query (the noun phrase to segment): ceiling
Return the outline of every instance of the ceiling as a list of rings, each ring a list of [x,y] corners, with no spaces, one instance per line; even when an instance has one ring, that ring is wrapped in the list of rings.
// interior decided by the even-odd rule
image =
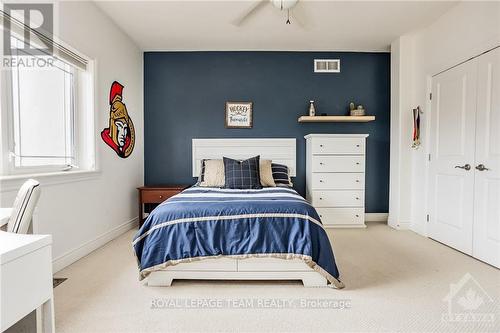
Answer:
[[[316,1],[300,0],[292,12],[302,22],[302,28],[292,16],[292,25],[286,25],[286,12],[278,9],[269,4],[264,5],[238,27],[231,23],[256,1],[95,1],[98,6],[145,51],[194,50],[281,50],[295,51],[304,50],[329,51],[387,51],[391,42],[399,36],[428,25],[457,3],[448,1],[362,1]]]

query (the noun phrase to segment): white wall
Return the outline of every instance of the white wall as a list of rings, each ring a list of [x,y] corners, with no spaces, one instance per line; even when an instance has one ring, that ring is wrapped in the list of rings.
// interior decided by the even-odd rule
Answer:
[[[137,222],[138,211],[136,187],[143,184],[143,57],[141,50],[99,9],[91,2],[60,2],[57,16],[59,28],[57,34],[61,40],[96,61],[96,77],[95,96],[97,100],[95,119],[96,124],[95,133],[98,174],[82,175],[75,181],[68,181],[68,177],[39,177],[42,184],[42,195],[39,202],[37,223],[39,232],[53,235],[53,256],[55,260],[55,270],[59,269],[91,251],[130,228]],[[110,85],[115,79],[124,85],[124,101],[135,126],[136,137],[135,148],[130,157],[123,159],[117,156],[114,151],[105,145],[100,138],[100,132],[108,125],[109,107],[108,97]],[[15,194],[14,188],[20,181],[0,181],[0,206],[7,207],[11,205]]]
[[[414,41],[412,36],[401,36],[391,44],[391,126],[390,167],[390,187],[389,210],[388,224],[394,228],[401,229],[405,229],[409,227],[411,220],[411,179],[407,177],[405,170],[411,169],[411,156],[408,152],[408,148],[411,144],[411,130],[412,122],[411,113],[406,111],[412,109],[413,97],[413,91],[412,87],[413,81],[413,51]]]
[[[421,140],[423,144],[420,149],[414,150],[405,144],[399,152],[400,156],[391,156],[391,163],[393,158],[405,159],[410,156],[411,161],[408,166],[400,165],[393,171],[391,164],[391,180],[395,173],[399,173],[400,179],[409,179],[411,184],[406,184],[398,191],[396,186],[390,196],[407,202],[400,206],[411,205],[411,229],[422,234],[426,235],[427,185],[427,155],[429,151],[428,141],[429,135],[430,104],[429,97],[432,76],[452,66],[500,45],[500,2],[462,2],[451,9],[432,24],[426,28],[401,37],[391,45],[401,54],[413,54],[408,63],[398,65],[396,69],[401,72],[400,81],[410,80],[407,86],[400,85],[391,90],[392,98],[401,99],[409,98],[410,103],[403,105],[401,109],[391,108],[391,113],[404,114],[410,120],[410,124],[399,125],[399,129],[404,133],[404,137],[411,138],[411,109],[419,104],[424,112],[421,125]],[[412,40],[403,45],[400,40]],[[391,145],[398,143],[391,138]],[[393,188],[391,184],[391,193]]]

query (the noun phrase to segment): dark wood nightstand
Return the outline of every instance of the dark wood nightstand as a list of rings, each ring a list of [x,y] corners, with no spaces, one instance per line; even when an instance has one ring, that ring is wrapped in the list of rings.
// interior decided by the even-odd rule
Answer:
[[[144,215],[144,204],[158,204],[179,193],[183,190],[190,186],[184,185],[167,185],[163,186],[145,186],[137,188],[139,193],[139,226],[142,226],[145,220]]]

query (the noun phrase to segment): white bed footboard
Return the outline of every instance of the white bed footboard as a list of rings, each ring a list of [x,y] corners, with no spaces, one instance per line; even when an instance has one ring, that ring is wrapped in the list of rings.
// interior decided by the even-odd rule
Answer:
[[[222,258],[206,259],[189,263],[183,263],[161,270],[153,272],[148,276],[148,286],[170,286],[175,279],[203,280],[301,280],[305,287],[326,287],[328,283],[326,279],[308,266],[303,261],[296,259],[288,260],[273,258],[250,258],[244,259]]]

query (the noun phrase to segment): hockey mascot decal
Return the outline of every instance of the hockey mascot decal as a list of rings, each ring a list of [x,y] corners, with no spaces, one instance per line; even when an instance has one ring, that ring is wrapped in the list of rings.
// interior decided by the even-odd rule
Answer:
[[[111,86],[109,100],[110,106],[109,127],[104,129],[101,133],[101,136],[104,142],[110,147],[122,158],[127,158],[133,151],[135,140],[135,135],[134,126],[132,121],[128,114],[126,106],[123,102],[123,88],[125,87],[116,81],[114,81]]]

